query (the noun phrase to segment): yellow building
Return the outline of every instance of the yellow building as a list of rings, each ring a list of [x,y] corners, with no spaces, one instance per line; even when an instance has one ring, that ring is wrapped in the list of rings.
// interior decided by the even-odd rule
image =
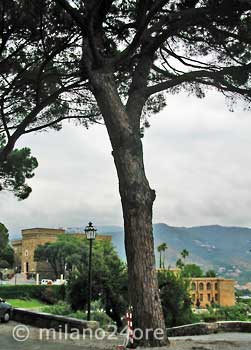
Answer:
[[[192,302],[194,307],[199,306],[200,308],[204,308],[207,306],[215,305],[216,304],[222,306],[232,306],[236,304],[235,295],[235,281],[230,279],[207,277],[203,277],[199,278],[190,278],[190,294]],[[157,271],[168,271],[173,273],[177,275],[181,273],[181,270],[177,268],[170,268],[166,269],[162,268],[163,269],[157,269]]]
[[[206,278],[191,278],[191,288],[190,292],[192,301],[195,306],[200,306],[202,309],[208,305],[212,305],[217,304],[221,306],[231,306],[235,305],[235,287],[234,289],[235,281],[233,280],[221,278],[210,278],[204,277]]]
[[[51,274],[52,272],[50,265],[46,262],[38,262],[34,261],[34,253],[37,247],[44,244],[49,243],[55,242],[60,235],[68,234],[64,229],[35,228],[22,230],[22,239],[12,241],[12,245],[15,253],[15,257],[16,265],[21,272],[26,274],[31,273],[39,273],[45,275]],[[97,235],[97,240],[107,240],[111,241],[112,237],[109,235]],[[85,238],[85,233],[73,233],[72,236],[80,238]]]

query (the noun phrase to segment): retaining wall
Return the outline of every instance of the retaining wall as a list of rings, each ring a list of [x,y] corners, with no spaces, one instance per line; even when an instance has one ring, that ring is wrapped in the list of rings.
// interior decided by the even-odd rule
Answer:
[[[13,308],[13,320],[24,324],[40,328],[43,328],[59,330],[70,332],[77,329],[81,331],[89,329],[94,331],[99,328],[99,323],[95,321],[86,321],[68,317],[26,310],[27,309]],[[167,329],[167,333],[168,337],[188,336],[199,335],[204,335],[223,332],[246,332],[251,333],[251,322],[233,321],[221,321],[214,323],[199,323],[193,324],[170,328]]]
[[[169,337],[185,336],[200,335],[204,335],[223,332],[247,332],[251,333],[251,322],[233,321],[219,321],[221,322],[211,323],[199,323],[170,328],[167,329],[167,333]]]
[[[24,324],[40,328],[45,328],[65,331],[70,332],[77,329],[80,331],[82,331],[86,329],[90,329],[94,331],[99,328],[99,323],[95,321],[88,321],[62,316],[39,312],[31,311],[25,309],[17,308],[13,308],[13,320]]]

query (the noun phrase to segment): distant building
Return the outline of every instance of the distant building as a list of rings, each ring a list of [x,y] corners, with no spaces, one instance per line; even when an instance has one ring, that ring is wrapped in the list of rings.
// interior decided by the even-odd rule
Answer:
[[[43,245],[47,243],[52,243],[56,241],[60,235],[68,234],[64,229],[37,228],[28,229],[22,230],[22,239],[12,241],[12,245],[15,253],[15,259],[17,267],[19,271],[26,274],[39,273],[43,276],[47,277],[52,274],[52,270],[49,263],[45,262],[38,262],[34,261],[34,253],[36,249],[39,245]],[[97,238],[99,240],[112,240],[112,236],[108,235],[99,235],[98,233]],[[85,233],[69,233],[69,235],[80,238],[85,239]]]
[[[195,308],[198,304],[200,308],[204,308],[207,306],[211,306],[216,304],[222,306],[232,306],[236,304],[235,295],[235,280],[230,279],[207,277],[203,277],[199,278],[190,278],[190,294],[192,302]],[[157,269],[157,271],[169,271],[177,275],[182,271],[177,268],[169,268],[167,269]]]
[[[199,305],[203,308],[208,305],[210,306],[216,304],[222,306],[231,306],[235,305],[235,281],[233,280],[221,278],[210,278],[204,277],[206,278],[191,278],[191,288],[190,292],[192,301],[194,306]]]

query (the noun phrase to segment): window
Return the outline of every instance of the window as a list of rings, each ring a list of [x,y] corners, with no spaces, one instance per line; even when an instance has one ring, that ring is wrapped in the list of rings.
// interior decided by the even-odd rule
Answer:
[[[215,294],[215,300],[217,303],[218,299],[218,294]]]
[[[195,302],[195,294],[192,294],[192,301]]]
[[[212,295],[208,294],[208,299],[209,303],[211,300],[211,296]]]
[[[196,284],[193,282],[191,286],[192,290],[196,290]]]
[[[218,283],[216,281],[215,286],[215,290],[218,290]]]
[[[212,288],[211,283],[209,281],[207,284],[207,290],[211,290]]]
[[[204,290],[204,285],[205,284],[201,283],[199,285],[199,290]]]
[[[200,294],[200,301],[203,301],[203,294]]]

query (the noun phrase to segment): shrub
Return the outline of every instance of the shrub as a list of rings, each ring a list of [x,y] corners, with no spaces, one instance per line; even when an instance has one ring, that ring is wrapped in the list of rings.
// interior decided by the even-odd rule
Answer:
[[[189,293],[189,281],[183,278],[180,274],[176,275],[169,271],[160,271],[158,275],[159,284],[161,300],[163,308],[164,315],[167,327],[172,327],[192,323],[198,321],[197,316],[193,314],[191,307],[191,301]]]
[[[72,309],[71,309],[70,305],[62,301],[61,301],[56,304],[49,307],[46,307],[42,308],[42,312],[50,313],[56,315],[68,316],[72,313]]]
[[[53,305],[54,304],[56,304],[57,300],[55,293],[51,285],[50,287],[48,287],[44,290],[42,291],[41,296],[41,301],[45,302],[45,303]]]
[[[101,328],[102,327],[103,327],[114,324],[114,323],[110,317],[104,312],[102,312],[94,311],[91,315],[91,319],[95,321],[99,322]]]
[[[71,309],[70,305],[64,302],[60,302],[55,305],[53,305],[49,307],[43,307],[42,312],[50,313],[55,315],[59,315],[71,317],[83,320],[87,320],[87,314],[83,311],[79,310],[75,312]],[[111,319],[105,312],[94,310],[91,314],[91,319],[100,323],[100,327],[105,327],[105,326],[113,324],[113,322]],[[92,306],[92,310],[96,308],[95,307],[93,308]]]
[[[55,302],[59,301],[60,300],[64,300],[65,294],[65,287],[63,286],[52,286],[48,287],[44,285],[38,285],[40,286],[32,285],[19,285],[13,286],[0,286],[0,297],[4,299],[37,299],[45,302],[46,294],[48,294],[49,293],[45,291],[49,288],[51,289],[51,298],[53,297]]]
[[[234,306],[228,307],[219,307],[215,309],[211,308],[208,309],[209,313],[210,314],[205,314],[201,315],[203,321],[207,322],[226,321],[246,321],[250,320],[250,319],[249,315],[251,311],[251,307],[248,305],[244,303],[239,303]]]
[[[9,262],[5,260],[0,260],[0,268],[9,268],[10,266]]]

